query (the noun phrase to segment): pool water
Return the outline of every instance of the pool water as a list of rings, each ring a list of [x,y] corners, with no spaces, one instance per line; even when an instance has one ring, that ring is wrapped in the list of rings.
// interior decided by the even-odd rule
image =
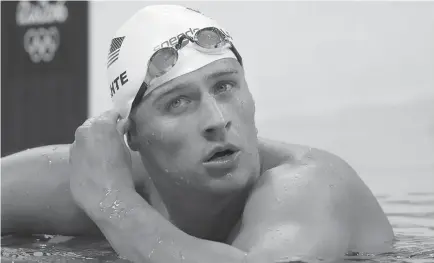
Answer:
[[[394,252],[381,255],[363,255],[351,256],[340,262],[385,262],[432,263],[434,259],[434,178],[430,173],[425,176],[412,177],[406,176],[380,177],[364,178],[365,182],[370,186],[387,215],[394,229],[396,240],[394,244]],[[1,239],[2,245],[1,252],[2,262],[102,262],[106,263],[115,262],[119,263],[128,261],[118,258],[107,242],[96,239],[72,238],[56,236],[38,235],[40,236],[26,237],[6,236]]]

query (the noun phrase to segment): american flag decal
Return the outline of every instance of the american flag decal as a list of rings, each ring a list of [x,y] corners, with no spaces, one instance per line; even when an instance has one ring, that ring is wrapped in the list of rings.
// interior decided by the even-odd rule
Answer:
[[[108,59],[107,68],[111,66],[116,60],[118,60],[120,49],[122,45],[123,41],[125,37],[117,37],[112,40],[108,56]]]

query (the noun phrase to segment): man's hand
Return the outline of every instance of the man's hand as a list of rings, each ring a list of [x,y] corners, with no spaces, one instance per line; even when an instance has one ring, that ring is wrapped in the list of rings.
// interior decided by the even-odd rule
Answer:
[[[132,175],[131,155],[123,139],[123,135],[127,132],[130,123],[128,119],[119,120],[120,116],[116,111],[107,111],[98,117],[90,118],[85,122],[76,130],[74,143],[70,146],[70,163],[71,167],[70,186],[73,197],[77,204],[84,209],[89,202],[96,195],[97,199],[102,193],[113,189],[128,188],[134,189],[134,185]]]

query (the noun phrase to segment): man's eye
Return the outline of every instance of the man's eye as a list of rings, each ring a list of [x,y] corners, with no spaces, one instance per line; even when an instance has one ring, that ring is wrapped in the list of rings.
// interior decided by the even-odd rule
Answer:
[[[234,87],[233,83],[230,83],[226,82],[224,83],[220,83],[215,86],[214,90],[216,94],[224,93],[225,92],[230,90]]]
[[[182,103],[181,99],[176,99],[172,101],[170,105],[171,108],[175,108],[179,107]]]
[[[179,97],[177,98],[176,98],[170,101],[168,107],[169,109],[173,109],[174,110],[179,108],[188,103],[188,102],[185,98]]]

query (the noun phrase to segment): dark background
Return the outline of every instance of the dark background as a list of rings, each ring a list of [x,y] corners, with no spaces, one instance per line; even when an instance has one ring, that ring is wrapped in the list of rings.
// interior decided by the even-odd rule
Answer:
[[[73,141],[75,129],[86,120],[88,112],[88,2],[67,2],[68,18],[62,23],[43,24],[21,26],[17,24],[16,15],[18,2],[1,2],[1,134],[1,157],[29,148],[46,145],[70,143]],[[53,61],[36,63],[32,62],[24,48],[23,39],[25,32],[31,27],[37,28],[57,26],[60,36],[60,44]]]

